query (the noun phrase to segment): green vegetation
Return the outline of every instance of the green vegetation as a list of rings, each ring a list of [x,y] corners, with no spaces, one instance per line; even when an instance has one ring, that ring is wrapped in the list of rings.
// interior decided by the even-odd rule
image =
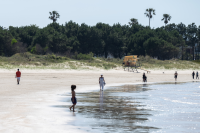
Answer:
[[[171,20],[171,16],[168,14],[163,14],[163,19],[160,19],[163,21],[164,19],[165,27],[167,23],[169,23],[167,22]]]
[[[75,53],[80,54],[88,54],[91,52],[97,57],[103,57],[107,58],[109,54],[116,58],[122,58],[126,55],[148,55],[152,57],[156,57],[159,59],[167,59],[176,58],[181,59],[183,56],[183,59],[193,59],[187,54],[193,54],[186,51],[186,44],[194,48],[194,44],[198,41],[197,35],[196,32],[199,31],[195,25],[195,24],[190,25],[187,27],[183,24],[176,25],[174,24],[168,24],[167,26],[154,29],[151,29],[149,26],[145,27],[139,24],[138,25],[136,20],[132,19],[130,25],[131,26],[125,25],[115,24],[111,26],[107,24],[99,23],[91,27],[85,24],[79,25],[71,21],[64,25],[60,25],[55,22],[48,25],[48,26],[41,29],[34,25],[22,27],[13,27],[11,26],[7,29],[0,28],[0,55],[5,56],[11,56],[17,53],[29,52],[40,55],[45,55],[51,53],[57,54],[70,57],[75,55]],[[13,37],[18,41],[12,45],[11,44]]]
[[[48,13],[50,14],[49,19],[51,19],[53,22],[54,24],[60,16],[58,12],[57,11],[53,11]]]
[[[149,18],[149,28],[150,26],[150,19],[154,18],[153,17],[153,15],[157,15],[155,13],[155,9],[151,8],[145,10],[147,11],[143,14],[147,15],[145,16]]]
[[[175,24],[169,24],[165,26],[154,29],[151,29],[150,25],[150,21],[155,13],[155,9],[151,8],[146,9],[145,15],[149,18],[149,26],[143,26],[139,24],[137,19],[134,18],[130,19],[129,25],[121,25],[118,23],[111,26],[107,24],[103,23],[98,23],[94,26],[89,26],[84,23],[80,25],[72,21],[67,22],[63,25],[58,25],[57,20],[60,16],[58,12],[54,11],[50,12],[49,18],[53,21],[52,23],[43,28],[39,28],[38,26],[34,25],[20,27],[16,27],[10,26],[7,30],[0,26],[0,55],[8,57],[18,53],[30,52],[34,54],[41,55],[53,54],[59,55],[66,56],[70,58],[73,56],[80,60],[87,60],[92,57],[88,55],[91,51],[95,57],[103,57],[107,58],[110,54],[115,58],[122,58],[126,55],[135,55],[144,56],[148,55],[163,60],[175,58],[179,59],[190,60],[198,59],[199,55],[194,55],[195,48],[199,48],[194,44],[198,44],[200,36],[200,26],[199,28],[193,23],[187,26],[181,23],[177,25]],[[163,14],[163,20],[166,25],[171,18],[170,14]]]
[[[67,22],[63,25],[58,25],[57,20],[60,16],[57,11],[48,12],[50,13],[49,19],[53,21],[52,23],[43,28],[39,28],[38,26],[34,25],[19,27],[15,27],[11,26],[7,29],[0,27],[0,56],[4,56],[11,59],[18,55],[22,58],[27,58],[25,53],[29,52],[36,55],[29,55],[28,58],[35,57],[41,58],[41,62],[60,63],[61,59],[56,58],[67,58],[71,60],[78,60],[78,62],[84,61],[88,61],[87,64],[93,65],[96,67],[101,67],[108,69],[116,66],[112,64],[104,63],[102,66],[91,63],[97,61],[92,57],[102,57],[106,58],[110,56],[121,59],[127,55],[135,55],[144,56],[148,55],[163,61],[174,59],[190,60],[199,59],[199,55],[198,53],[200,48],[199,44],[200,40],[200,26],[198,27],[193,23],[187,26],[182,23],[178,24],[168,24],[171,18],[170,14],[163,14],[163,18],[165,26],[154,29],[151,29],[150,25],[150,21],[155,13],[155,9],[151,8],[147,8],[145,14],[149,19],[149,26],[144,26],[138,23],[138,20],[134,18],[130,19],[129,25],[122,25],[118,23],[111,26],[104,23],[98,23],[94,26],[89,26],[84,23],[80,25],[72,21]],[[69,62],[70,68],[78,69],[79,67]],[[26,56],[22,56],[24,53]],[[194,51],[196,51],[196,56]]]
[[[121,64],[122,60],[118,59],[111,59],[99,58],[95,58],[91,57],[92,55],[92,53],[86,55],[82,54],[78,54],[77,57],[79,58],[75,59],[62,56],[56,56],[55,54],[41,55],[37,55],[26,52],[27,53],[19,53],[14,55],[10,57],[6,57],[0,56],[0,68],[5,69],[25,68],[26,69],[76,69],[80,70],[85,69],[89,70],[98,69],[106,69],[106,70],[110,69],[114,69],[118,67],[121,67]]]
[[[16,39],[12,39],[11,44],[12,45],[18,42],[17,41]]]
[[[106,70],[113,69],[123,69],[122,67],[122,63],[123,59],[115,58],[101,58],[97,57],[97,58],[92,57],[92,53],[86,55],[84,54],[78,54],[77,57],[69,58],[65,56],[58,56],[54,54],[42,55],[37,55],[26,52],[27,53],[19,53],[9,57],[0,56],[0,68],[5,69],[14,69],[18,68],[23,69],[62,69],[89,70],[93,70],[102,69]],[[142,68],[149,69],[200,69],[200,61],[184,61],[176,59],[166,60],[161,60],[153,59],[152,57],[148,56],[140,56],[138,61],[142,64]]]
[[[153,59],[153,58],[149,56],[143,57],[145,56],[140,56],[139,58],[141,65],[142,63],[142,68],[149,69],[167,69],[184,70],[188,70],[193,69],[191,70],[200,69],[200,61],[190,61],[174,59],[168,60],[161,60]]]
[[[75,59],[82,60],[93,60],[93,53],[88,54],[84,54],[80,53],[80,54],[75,55]]]
[[[134,18],[130,19],[129,25],[131,26],[137,24],[138,24],[138,20]]]

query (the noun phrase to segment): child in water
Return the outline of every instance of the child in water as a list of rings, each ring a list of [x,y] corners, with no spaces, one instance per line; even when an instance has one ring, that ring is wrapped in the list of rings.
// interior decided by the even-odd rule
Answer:
[[[76,85],[71,85],[72,96],[71,100],[73,104],[70,108],[70,111],[73,106],[73,112],[75,112],[75,110],[74,109],[77,102],[75,95],[75,91],[74,90],[76,89]]]

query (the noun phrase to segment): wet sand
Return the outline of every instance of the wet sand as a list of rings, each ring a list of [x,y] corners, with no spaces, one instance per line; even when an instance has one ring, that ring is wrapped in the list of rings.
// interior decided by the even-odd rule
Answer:
[[[31,70],[23,71],[22,69],[22,76],[21,80],[20,85],[17,85],[15,75],[15,71],[1,71],[0,82],[1,85],[0,90],[0,132],[55,132],[63,132],[70,131],[79,132],[79,129],[75,126],[68,124],[70,121],[75,119],[71,114],[71,112],[63,111],[62,113],[62,109],[56,108],[51,107],[57,105],[64,105],[59,100],[60,95],[70,92],[70,84],[77,84],[77,92],[82,92],[99,89],[98,82],[98,78],[101,73],[103,73],[108,87],[110,85],[129,83],[140,83],[142,80],[142,73],[137,73],[127,72],[122,70],[108,71],[49,71],[39,70],[29,71]],[[148,82],[161,82],[174,81],[173,74],[172,72],[166,73],[164,74],[160,71],[156,71],[149,74],[147,74]],[[178,81],[191,81],[192,79],[191,74],[184,72],[179,72]],[[80,114],[84,114],[84,112],[87,112],[87,109],[82,107],[78,104],[77,108],[80,107],[79,111],[76,115]],[[126,107],[125,104],[128,99],[124,100],[119,98],[117,100],[124,104],[118,106],[121,108]],[[72,104],[66,101],[67,106]],[[105,99],[107,102],[113,99]],[[148,115],[148,111],[144,114]],[[142,117],[141,121],[145,121]],[[98,94],[95,94],[97,98]],[[108,106],[113,106],[112,104]],[[133,107],[131,110],[135,108]]]
[[[95,91],[84,93],[77,93],[78,103],[76,109],[77,113],[76,117],[84,118],[81,123],[74,120],[67,124],[71,124],[75,126],[80,126],[80,129],[84,130],[85,126],[86,127],[91,130],[85,130],[88,132],[147,132],[155,130],[159,128],[156,127],[137,125],[137,123],[142,123],[148,120],[148,118],[151,114],[152,110],[143,109],[140,107],[146,106],[139,102],[135,102],[140,99],[131,96],[131,93],[139,93],[143,91],[147,91],[149,90],[141,87],[148,85],[130,85],[116,86],[108,87],[103,91]],[[70,106],[62,105],[56,105],[52,107],[60,108],[64,108],[68,109]],[[69,102],[71,95],[63,95],[68,103]]]
[[[200,105],[198,102],[200,99],[199,95],[200,91],[199,88],[200,82],[185,82],[187,83],[180,82],[176,83],[172,82],[167,82],[163,83],[143,84],[130,84],[115,86],[108,87],[103,91],[81,92],[77,93],[78,101],[78,105],[76,108],[77,113],[72,113],[76,119],[73,120],[68,123],[67,124],[79,127],[80,130],[85,131],[91,133],[95,132],[103,133],[116,132],[114,133],[129,132],[139,132],[143,133],[154,132],[173,132],[198,133],[200,129],[199,123],[200,111]],[[54,105],[53,108],[60,108],[65,109],[66,112],[69,112],[69,107],[66,102],[70,103],[71,94],[63,94],[61,102],[64,101],[62,105]]]

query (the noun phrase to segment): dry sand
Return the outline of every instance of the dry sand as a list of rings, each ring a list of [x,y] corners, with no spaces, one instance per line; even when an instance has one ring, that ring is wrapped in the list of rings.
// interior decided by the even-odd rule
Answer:
[[[68,110],[62,111],[58,109],[52,107],[53,105],[64,104],[59,101],[59,97],[62,97],[62,94],[70,92],[70,85],[73,84],[77,85],[77,91],[87,91],[93,89],[99,90],[98,82],[98,78],[100,74],[104,74],[106,86],[117,84],[132,83],[142,83],[142,75],[143,71],[138,71],[141,73],[136,73],[120,70],[98,71],[91,71],[59,70],[21,70],[22,74],[20,85],[17,85],[15,74],[15,70],[0,70],[0,85],[1,83],[0,92],[0,132],[29,133],[35,132],[39,133],[50,132],[64,132],[68,131],[79,132],[78,128],[68,124],[71,120],[75,119],[74,114]],[[148,82],[163,82],[170,81],[174,82],[174,78],[173,76],[174,70],[169,71],[163,70],[153,71],[149,74],[147,74],[147,78]],[[191,71],[178,71],[178,81],[181,82],[192,81]],[[66,105],[70,105],[72,103],[66,103]],[[165,72],[163,75],[163,71]]]

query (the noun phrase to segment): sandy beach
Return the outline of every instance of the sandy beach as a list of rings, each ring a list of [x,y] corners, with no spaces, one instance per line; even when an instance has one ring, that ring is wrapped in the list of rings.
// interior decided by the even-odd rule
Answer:
[[[80,132],[78,128],[67,124],[70,120],[74,119],[72,112],[68,111],[62,111],[57,108],[53,108],[50,106],[62,104],[59,99],[62,94],[70,92],[70,85],[73,84],[77,85],[77,92],[82,92],[99,89],[98,83],[98,79],[101,73],[105,76],[106,86],[111,86],[116,84],[135,83],[142,83],[142,75],[143,71],[139,70],[139,73],[129,72],[121,70],[95,71],[91,71],[59,70],[21,70],[22,74],[20,85],[17,85],[15,74],[15,70],[0,70],[0,85],[1,83],[0,92],[0,132],[13,132],[17,133],[30,132],[64,132],[69,131]],[[174,82],[174,75],[173,77],[174,70],[159,70],[157,71],[151,70],[151,74],[147,74],[147,82]],[[178,71],[178,82],[194,81],[193,80],[191,75],[192,71],[191,71]],[[66,103],[66,105],[70,104],[72,103]]]

